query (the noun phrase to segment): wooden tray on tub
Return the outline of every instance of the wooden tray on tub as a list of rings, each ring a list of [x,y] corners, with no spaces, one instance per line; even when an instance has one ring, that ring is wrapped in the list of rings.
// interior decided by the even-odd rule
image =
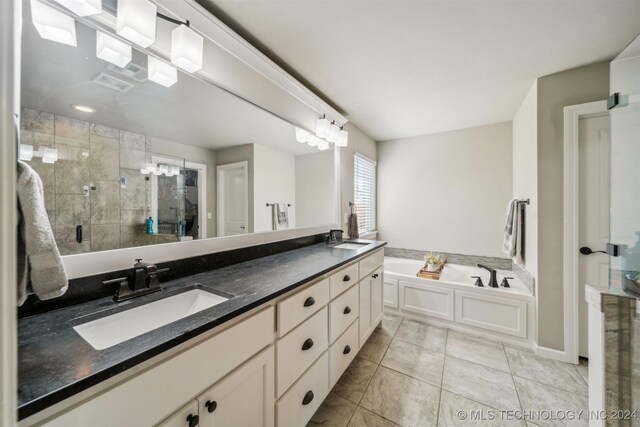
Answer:
[[[442,272],[446,263],[446,259],[445,259],[440,266],[436,271],[428,271],[427,268],[426,264],[422,267],[416,275],[417,277],[422,278],[435,280],[439,280]]]

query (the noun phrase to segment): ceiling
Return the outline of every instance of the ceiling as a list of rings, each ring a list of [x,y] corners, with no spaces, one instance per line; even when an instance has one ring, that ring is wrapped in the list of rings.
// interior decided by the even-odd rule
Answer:
[[[613,59],[640,31],[640,0],[598,0],[510,1],[480,0],[413,1],[399,0],[373,1],[321,0],[197,0],[215,15],[333,105],[375,140],[386,140],[463,128],[511,120],[535,78],[588,64]]]
[[[213,150],[250,143],[262,144],[296,155],[318,153],[317,149],[296,142],[294,126],[283,120],[209,83],[197,79],[187,73],[179,72],[177,83],[168,88],[146,80],[147,56],[135,49],[132,62],[142,67],[143,81],[138,81],[121,75],[108,63],[96,57],[96,31],[80,23],[76,23],[78,46],[74,47],[42,39],[32,24],[27,2],[25,4],[23,36],[21,91],[22,103],[24,107],[71,117],[171,141]],[[134,85],[131,89],[124,93],[98,85],[93,80],[101,73],[115,77]],[[73,104],[87,105],[96,109],[95,113],[89,114],[75,111]]]

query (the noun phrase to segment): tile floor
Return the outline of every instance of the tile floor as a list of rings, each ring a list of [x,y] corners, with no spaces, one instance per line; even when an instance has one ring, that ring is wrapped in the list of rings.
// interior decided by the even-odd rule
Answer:
[[[420,322],[385,314],[381,327],[375,331],[310,421],[309,426],[331,426],[366,427],[389,426],[539,425],[543,426],[588,425],[586,414],[577,420],[579,411],[587,409],[587,362],[577,366],[542,358],[529,351],[453,331],[430,326]],[[536,418],[522,421],[522,413]],[[467,418],[461,419],[462,412]]]

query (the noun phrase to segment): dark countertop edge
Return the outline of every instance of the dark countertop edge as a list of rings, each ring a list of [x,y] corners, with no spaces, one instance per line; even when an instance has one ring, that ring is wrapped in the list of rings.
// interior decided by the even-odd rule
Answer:
[[[359,259],[384,247],[387,243],[378,241],[373,247],[357,254],[353,257],[338,263],[320,272],[305,278],[288,287],[281,289],[255,301],[249,303],[227,314],[214,319],[208,323],[177,337],[161,343],[151,349],[142,352],[122,362],[73,383],[67,386],[18,406],[18,420],[21,421],[37,413],[115,376],[171,349],[230,321],[249,311],[302,286],[336,269]]]

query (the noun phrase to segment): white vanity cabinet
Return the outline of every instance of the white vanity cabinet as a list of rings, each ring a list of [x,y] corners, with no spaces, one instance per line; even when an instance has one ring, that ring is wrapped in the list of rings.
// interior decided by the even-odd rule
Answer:
[[[193,427],[200,425],[198,413],[198,401],[194,399],[176,411],[156,426],[158,427]]]
[[[377,325],[382,320],[383,312],[383,268],[379,267],[363,279],[359,282],[360,296],[359,337],[360,343],[360,347],[362,347]]]

